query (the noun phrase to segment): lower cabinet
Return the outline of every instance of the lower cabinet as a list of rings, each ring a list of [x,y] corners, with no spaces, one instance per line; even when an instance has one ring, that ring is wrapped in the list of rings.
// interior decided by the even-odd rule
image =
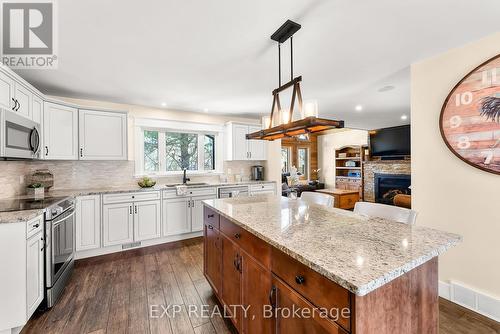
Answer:
[[[139,202],[134,204],[134,241],[139,241],[152,239],[161,237],[161,214],[160,201],[147,201],[145,202]]]
[[[75,231],[76,251],[80,251],[98,248],[101,246],[101,195],[91,195],[89,196],[76,197],[76,220]]]
[[[228,238],[222,235],[222,272],[221,270],[222,287],[220,296],[224,305],[241,305],[241,293],[240,260],[240,248]],[[236,328],[241,332],[241,311],[238,307],[234,308],[228,308],[228,313],[230,313],[231,319]]]
[[[307,300],[281,280],[273,275],[272,282],[272,290],[270,296],[273,306],[276,310],[276,333],[281,333],[285,334],[290,333],[347,334],[347,332],[325,316],[319,313],[319,309],[312,305]],[[279,310],[293,310],[295,309],[301,310],[300,316],[289,316],[288,312],[282,312]]]
[[[27,318],[31,317],[31,316],[40,304],[44,298],[44,250],[43,227],[38,232],[30,237],[27,241],[26,248],[26,291],[27,313]],[[40,218],[40,225],[42,223]]]
[[[118,245],[133,242],[133,203],[120,203],[118,204],[109,204],[103,205],[103,245],[106,246]]]
[[[222,246],[220,233],[217,227],[209,223],[204,223],[204,240],[205,238],[204,247],[204,272],[206,277],[213,289],[216,294],[220,293],[221,289],[221,254]]]
[[[160,203],[159,199],[154,201],[131,202],[112,204],[103,204],[103,246],[119,245],[136,241],[140,241],[157,238],[161,237],[160,228],[161,224]]]
[[[203,200],[212,199],[216,198],[215,194],[211,195],[186,197],[176,197],[163,200],[163,236],[176,235],[186,233],[203,231]]]

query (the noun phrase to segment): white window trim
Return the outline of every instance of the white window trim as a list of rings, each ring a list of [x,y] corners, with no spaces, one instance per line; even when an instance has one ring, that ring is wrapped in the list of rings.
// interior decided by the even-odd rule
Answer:
[[[182,175],[184,171],[164,171],[164,162],[160,158],[159,165],[159,172],[144,172],[144,130],[148,130],[159,131],[158,144],[158,150],[165,150],[165,137],[164,132],[180,132],[198,134],[215,134],[216,157],[215,162],[215,170],[207,171],[203,170],[193,171],[188,171],[188,175],[218,175],[223,173],[223,151],[224,125],[193,122],[172,121],[168,120],[135,118],[135,177],[138,178],[146,176],[157,177]],[[198,154],[198,166],[203,166],[204,161],[202,159],[203,154]],[[198,149],[203,148],[203,143],[201,141],[203,137],[199,136]]]

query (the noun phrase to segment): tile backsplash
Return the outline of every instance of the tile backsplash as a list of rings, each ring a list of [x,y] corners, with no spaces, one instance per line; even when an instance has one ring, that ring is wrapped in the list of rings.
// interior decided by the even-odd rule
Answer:
[[[24,194],[28,177],[36,170],[41,169],[49,169],[54,176],[54,185],[52,189],[78,189],[131,187],[137,185],[137,180],[134,176],[135,169],[134,161],[0,161],[0,199],[12,197]],[[225,161],[223,169],[226,176],[230,170],[229,181],[233,181],[231,175],[241,174],[244,180],[250,178],[251,166],[256,165],[263,165],[263,161]],[[192,182],[215,182],[219,181],[219,175],[212,176],[190,176]],[[159,184],[174,183],[181,181],[179,176],[156,178]]]

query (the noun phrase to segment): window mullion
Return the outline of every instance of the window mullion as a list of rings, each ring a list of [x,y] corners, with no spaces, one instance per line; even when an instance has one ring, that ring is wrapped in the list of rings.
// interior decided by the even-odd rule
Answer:
[[[198,171],[203,171],[204,169],[204,135],[202,134],[198,134]]]
[[[166,171],[166,141],[165,132],[159,132],[158,137],[159,163],[159,172],[162,173]]]

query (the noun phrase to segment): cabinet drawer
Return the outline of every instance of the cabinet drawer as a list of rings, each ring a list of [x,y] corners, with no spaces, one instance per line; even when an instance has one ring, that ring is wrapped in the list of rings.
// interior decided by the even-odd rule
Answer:
[[[349,209],[354,208],[355,203],[358,201],[359,201],[359,195],[357,194],[351,194],[347,195],[343,195],[339,196],[339,208],[345,209]]]
[[[267,183],[263,184],[260,184],[250,185],[250,190],[251,192],[258,191],[270,191],[268,190],[274,191],[275,187],[274,188],[274,183]]]
[[[34,235],[43,229],[43,216],[38,216],[40,217],[35,218],[27,223],[26,235],[26,239],[30,238],[33,234]]]
[[[350,309],[350,292],[287,255],[273,247],[272,251],[271,270],[277,276],[319,308],[336,309],[340,314],[343,309]],[[350,318],[340,317],[336,321],[345,329],[350,331]]]
[[[227,219],[223,217],[220,217],[220,231],[224,234],[231,240],[241,247],[245,251],[250,255],[259,261],[266,267],[270,267],[271,249],[270,245],[261,240],[249,232],[231,222]]]
[[[118,203],[131,202],[141,201],[158,200],[160,199],[160,191],[152,191],[150,192],[141,192],[125,193],[113,194],[103,195],[103,203],[106,204]]]
[[[214,211],[206,206],[204,206],[204,216],[203,221],[204,219],[204,224],[209,225],[218,229],[220,228],[219,219],[219,214]]]

